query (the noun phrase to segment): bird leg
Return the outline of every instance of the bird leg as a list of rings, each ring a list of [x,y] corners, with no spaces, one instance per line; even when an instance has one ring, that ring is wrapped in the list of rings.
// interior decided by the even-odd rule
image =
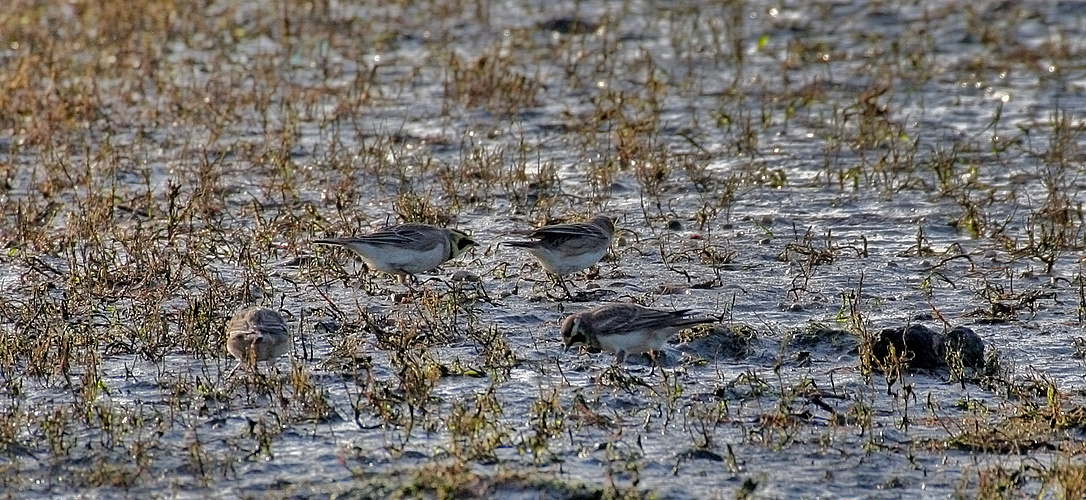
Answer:
[[[238,370],[242,368],[242,364],[239,360],[236,365],[228,372],[225,378],[226,380],[230,380],[237,372]]]
[[[567,288],[566,280],[563,276],[547,272],[552,277],[553,281],[561,287],[565,293],[567,300],[575,302],[584,302],[590,299],[588,292],[579,292],[575,295]],[[549,298],[558,299],[555,297],[548,293]]]
[[[566,285],[563,277],[559,275],[554,275],[554,277],[557,282],[562,288],[565,292],[568,299],[570,300],[574,300],[573,296]]]
[[[547,275],[551,278],[553,282],[559,285],[564,291],[566,295],[566,299],[573,301],[577,300],[572,294],[566,285],[562,276],[553,273],[547,272]],[[562,299],[551,294],[550,290],[547,290],[546,293],[547,297],[553,299],[558,300]]]
[[[647,354],[652,362],[652,367],[650,370],[649,376],[653,375],[657,367],[660,366],[659,361],[657,356],[659,351],[655,350],[651,350],[647,352]]]
[[[422,286],[426,284],[429,280],[425,282],[421,282],[417,276],[409,274],[397,274],[397,281],[407,288],[407,292],[402,294],[394,292],[392,294],[394,302],[405,303],[411,302],[423,295],[423,290]]]

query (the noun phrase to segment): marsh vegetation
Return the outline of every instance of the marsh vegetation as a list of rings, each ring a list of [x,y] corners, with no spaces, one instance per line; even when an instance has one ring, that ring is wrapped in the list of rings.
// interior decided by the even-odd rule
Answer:
[[[1082,262],[1086,75],[1086,13],[1074,2],[912,2],[616,1],[110,2],[16,0],[0,16],[0,491],[4,496],[257,497],[792,498],[839,497],[1082,498],[1086,488],[1086,365],[1086,279]],[[699,311],[722,319],[678,335],[658,369],[636,356],[619,366],[608,353],[564,352],[558,330],[561,318],[604,301]],[[481,245],[408,287],[312,240],[363,234],[400,221],[460,228]],[[497,244],[541,224],[581,220],[600,213],[618,216],[619,237],[600,266],[570,278],[585,303],[554,297],[551,280],[525,252]],[[232,376],[224,329],[232,314],[254,304],[282,313],[294,337],[291,352],[275,364]],[[926,368],[879,340],[879,331],[913,325],[948,334],[966,326],[986,343],[983,364],[958,352]]]

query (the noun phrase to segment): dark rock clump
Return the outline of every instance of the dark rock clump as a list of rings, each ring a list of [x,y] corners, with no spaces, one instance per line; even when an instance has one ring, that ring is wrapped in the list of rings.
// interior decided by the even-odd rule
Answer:
[[[982,339],[969,328],[958,326],[945,333],[935,331],[923,325],[913,324],[906,327],[887,328],[874,335],[873,354],[877,360],[885,366],[894,362],[890,357],[891,352],[896,353],[907,368],[932,370],[958,366],[980,369],[984,367],[984,355],[985,345]]]
[[[947,333],[945,357],[949,363],[958,358],[963,366],[977,369],[983,368],[985,364],[985,342],[972,330],[963,326],[959,326],[954,328]]]

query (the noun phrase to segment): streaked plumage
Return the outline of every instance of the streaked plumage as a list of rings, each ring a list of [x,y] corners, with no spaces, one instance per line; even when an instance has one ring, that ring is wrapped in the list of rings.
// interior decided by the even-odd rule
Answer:
[[[259,361],[272,361],[289,351],[291,341],[287,326],[281,315],[273,310],[260,307],[251,307],[236,313],[228,323],[226,329],[227,342],[226,347],[229,353],[239,361],[239,365],[254,367]]]
[[[614,220],[610,217],[598,215],[583,223],[548,225],[535,230],[528,235],[531,239],[527,241],[508,241],[506,245],[525,249],[539,261],[545,270],[557,276],[558,283],[564,288],[563,276],[583,270],[599,262],[607,252],[615,232]]]
[[[389,227],[368,235],[349,238],[317,239],[312,243],[342,246],[351,250],[360,256],[369,268],[399,276],[402,283],[416,274],[431,270],[462,253],[476,244],[466,233],[455,229],[442,228],[424,224],[409,223]]]
[[[573,346],[583,345],[616,353],[617,362],[623,362],[628,354],[645,353],[662,349],[667,340],[681,330],[695,325],[718,321],[712,318],[689,318],[690,310],[667,311],[643,307],[635,304],[617,303],[602,306],[570,315],[562,322],[561,333],[567,350]]]

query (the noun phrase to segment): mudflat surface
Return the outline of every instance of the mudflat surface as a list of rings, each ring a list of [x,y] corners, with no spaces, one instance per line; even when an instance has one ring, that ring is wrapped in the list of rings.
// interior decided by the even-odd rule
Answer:
[[[1084,427],[1083,130],[1086,89],[1086,12],[1075,2],[948,2],[896,5],[874,2],[552,2],[184,3],[148,1],[131,3],[23,2],[0,19],[0,428],[0,486],[10,497],[246,497],[757,498],[1082,497]],[[613,354],[564,349],[557,325],[567,314],[610,302],[632,302],[720,318],[673,338],[655,366],[643,355],[615,365]],[[359,235],[407,220],[456,227],[481,244],[408,287],[365,267],[349,253],[311,244],[313,239]],[[571,276],[571,301],[524,250],[498,245],[542,224],[579,221],[598,213],[616,216],[620,230],[608,256],[592,270]],[[986,343],[985,366],[918,370],[871,355],[876,332],[914,324],[941,332],[968,326]],[[294,335],[292,353],[255,373],[233,373],[222,330],[230,316],[251,303],[280,311]]]

